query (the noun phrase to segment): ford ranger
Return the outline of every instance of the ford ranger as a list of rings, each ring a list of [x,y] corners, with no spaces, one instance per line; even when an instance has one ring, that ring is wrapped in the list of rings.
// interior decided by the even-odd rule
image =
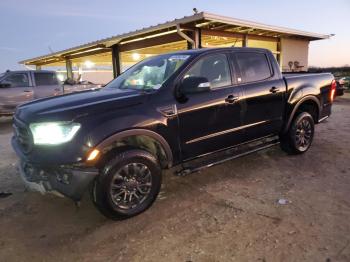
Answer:
[[[112,219],[128,218],[144,211],[153,204],[161,188],[162,170],[173,167],[180,176],[281,143],[282,149],[290,154],[301,154],[309,149],[313,140],[315,125],[330,116],[336,85],[333,76],[327,73],[283,76],[274,55],[266,49],[248,48],[215,48],[190,50],[151,57],[133,66],[100,90],[87,91],[29,102],[17,108],[14,118],[14,133],[12,145],[19,158],[19,171],[27,186],[41,192],[57,192],[79,202],[84,192],[90,187],[92,201],[103,214]]]

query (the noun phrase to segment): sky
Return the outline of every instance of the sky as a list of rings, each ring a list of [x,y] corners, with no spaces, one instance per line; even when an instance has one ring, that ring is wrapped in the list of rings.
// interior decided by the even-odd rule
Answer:
[[[177,0],[170,1],[152,0],[143,1],[93,0],[1,0],[0,5],[0,73],[8,69],[14,70],[25,68],[17,61],[50,53],[51,51],[57,51],[89,42],[149,26],[193,14],[192,10],[195,6],[199,10],[232,17],[323,34],[336,34],[331,39],[311,42],[309,53],[309,65],[322,67],[350,65],[350,0],[295,0],[291,1],[273,0]]]

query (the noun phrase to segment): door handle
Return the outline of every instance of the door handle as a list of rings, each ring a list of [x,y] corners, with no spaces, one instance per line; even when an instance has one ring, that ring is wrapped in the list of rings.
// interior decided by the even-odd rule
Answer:
[[[239,99],[239,97],[238,96],[230,95],[225,99],[226,104],[227,103],[233,103]]]
[[[24,90],[23,92],[29,93],[33,91],[30,90]]]
[[[272,93],[275,93],[279,91],[280,90],[276,87],[272,87],[269,91]]]

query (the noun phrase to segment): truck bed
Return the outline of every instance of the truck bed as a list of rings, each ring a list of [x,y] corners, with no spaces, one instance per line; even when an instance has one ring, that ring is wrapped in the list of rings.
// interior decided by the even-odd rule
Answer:
[[[287,92],[286,91],[288,104],[292,104],[299,100],[307,94],[312,95],[318,98],[319,103],[319,109],[318,120],[330,115],[331,111],[331,103],[330,98],[331,84],[335,77],[330,73],[307,73],[283,73],[283,78],[286,84]]]

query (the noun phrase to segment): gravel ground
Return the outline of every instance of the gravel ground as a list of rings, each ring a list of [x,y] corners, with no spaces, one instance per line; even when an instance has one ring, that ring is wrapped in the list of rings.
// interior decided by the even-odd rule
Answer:
[[[317,126],[314,144],[306,154],[298,156],[288,156],[276,147],[229,162],[186,177],[177,177],[168,172],[164,175],[164,183],[162,191],[157,201],[147,212],[128,220],[117,222],[107,220],[94,209],[87,196],[79,209],[68,199],[25,191],[15,167],[16,157],[8,143],[11,136],[11,120],[0,118],[0,192],[13,193],[7,197],[0,194],[0,261],[268,261],[350,261],[350,93],[336,100],[331,118]],[[287,203],[283,205],[278,203],[278,199],[286,199]]]

